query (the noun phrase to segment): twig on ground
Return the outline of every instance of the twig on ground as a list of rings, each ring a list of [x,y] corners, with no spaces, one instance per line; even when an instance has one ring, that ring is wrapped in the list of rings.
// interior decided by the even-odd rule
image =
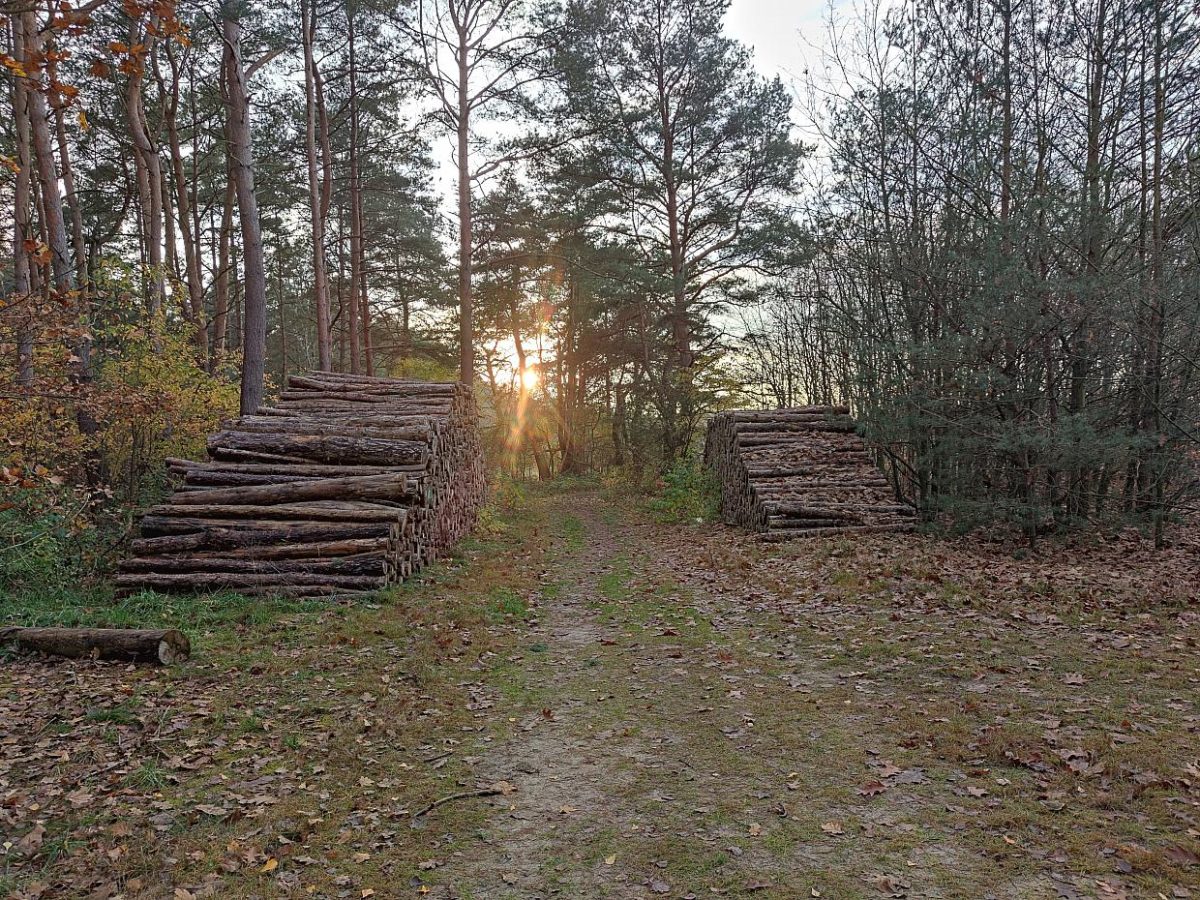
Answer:
[[[496,796],[505,793],[501,788],[493,786],[474,790],[455,793],[434,801],[416,812],[412,813],[411,818],[418,818],[447,803],[461,799],[480,797]]]

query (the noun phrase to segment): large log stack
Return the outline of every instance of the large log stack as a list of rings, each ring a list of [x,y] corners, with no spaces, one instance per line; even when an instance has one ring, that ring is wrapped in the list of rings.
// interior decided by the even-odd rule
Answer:
[[[845,407],[813,406],[773,410],[744,410],[721,413],[709,419],[704,461],[720,485],[722,517],[726,522],[763,533],[770,539],[862,532],[905,531],[914,528],[914,508],[896,500],[890,485],[871,457]]]
[[[140,533],[116,579],[119,590],[198,591],[232,589],[244,594],[283,594],[291,596],[336,596],[374,591],[400,581],[444,553],[470,531],[484,496],[486,476],[474,400],[464,385],[325,373],[290,377],[276,405],[233,420],[207,441],[209,461],[169,460],[180,485],[168,503],[150,508],[141,518]]]

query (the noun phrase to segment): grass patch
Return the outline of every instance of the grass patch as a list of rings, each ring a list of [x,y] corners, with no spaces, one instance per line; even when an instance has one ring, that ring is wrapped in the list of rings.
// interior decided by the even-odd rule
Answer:
[[[134,788],[143,791],[161,791],[166,788],[169,782],[169,772],[163,768],[155,760],[148,760],[127,776],[127,783]]]
[[[630,582],[632,573],[628,560],[621,557],[613,561],[611,570],[601,576],[598,580],[597,586],[601,595],[611,601],[618,602],[628,599],[633,593]]]
[[[503,621],[510,618],[514,618],[523,620],[529,616],[530,611],[528,603],[515,591],[507,587],[500,587],[492,590],[489,608],[493,621]]]
[[[571,552],[575,552],[583,548],[586,531],[581,520],[574,516],[568,516],[562,521],[563,542],[566,549]]]
[[[128,726],[135,725],[139,721],[136,714],[136,705],[131,701],[125,701],[110,707],[90,707],[85,714],[85,721],[93,723],[103,723]]]

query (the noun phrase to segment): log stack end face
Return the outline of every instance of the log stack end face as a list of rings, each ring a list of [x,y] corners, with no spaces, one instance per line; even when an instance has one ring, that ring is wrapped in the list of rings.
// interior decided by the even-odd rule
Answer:
[[[470,390],[463,385],[327,373],[291,377],[277,404],[231,422],[208,440],[208,461],[169,460],[169,466],[181,482],[171,501],[148,510],[116,581],[120,592],[233,590],[252,595],[337,596],[374,591],[404,579],[449,550],[471,530],[485,495],[486,474],[475,406]]]
[[[851,533],[912,530],[915,526],[915,509],[896,500],[890,484],[874,462],[845,407],[813,406],[773,410],[740,410],[721,413],[708,420],[704,459],[720,485],[722,517],[726,523],[761,533],[771,539]]]

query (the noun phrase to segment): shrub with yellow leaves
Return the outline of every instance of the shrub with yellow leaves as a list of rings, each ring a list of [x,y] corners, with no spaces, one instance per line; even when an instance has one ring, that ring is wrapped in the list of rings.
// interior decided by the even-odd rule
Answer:
[[[32,384],[19,385],[12,352],[0,356],[0,589],[17,589],[36,580],[44,582],[103,571],[117,555],[137,507],[155,501],[165,489],[165,458],[203,454],[206,435],[217,428],[221,419],[236,414],[239,390],[230,376],[210,374],[199,366],[185,330],[113,325],[105,330],[92,378],[84,383],[77,377],[78,365],[63,341],[45,342],[38,348]]]

